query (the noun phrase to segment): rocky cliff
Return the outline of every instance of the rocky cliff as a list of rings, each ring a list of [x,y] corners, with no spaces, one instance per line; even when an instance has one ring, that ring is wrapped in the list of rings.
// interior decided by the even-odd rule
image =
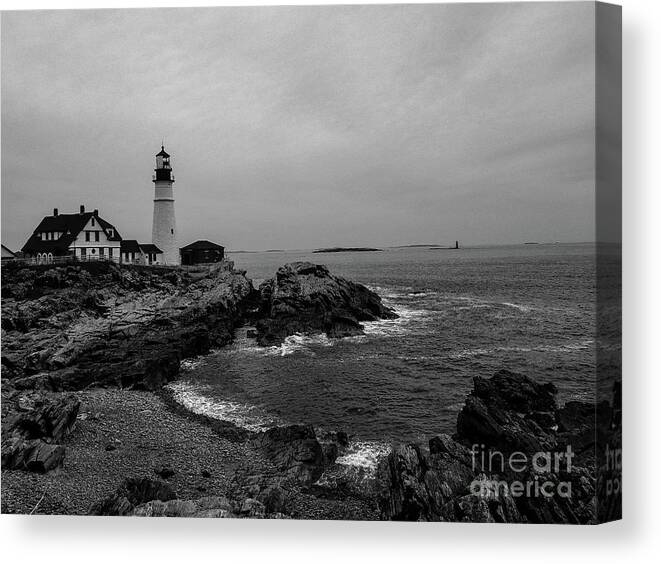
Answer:
[[[210,347],[223,345],[231,339],[234,327],[241,321],[246,300],[252,291],[252,285],[242,272],[222,271],[197,279],[181,270],[129,267],[101,262],[66,266],[23,267],[19,264],[3,266],[2,273],[2,361],[4,385],[19,389],[76,390],[94,386],[117,386],[125,388],[157,389],[178,374],[180,361],[184,358],[208,352]]]

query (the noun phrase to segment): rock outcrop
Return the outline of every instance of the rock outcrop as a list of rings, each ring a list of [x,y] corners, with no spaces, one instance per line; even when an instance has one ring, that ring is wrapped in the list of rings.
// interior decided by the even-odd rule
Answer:
[[[242,272],[222,270],[195,280],[184,271],[124,266],[102,262],[67,266],[2,266],[3,378],[17,389],[77,390],[93,386],[116,386],[128,388],[157,389],[178,374],[180,361],[186,357],[205,353],[213,346],[220,346],[230,341],[234,327],[242,319],[244,302],[253,290],[252,284]]]
[[[304,262],[297,262],[281,266],[274,277],[262,283],[259,289],[260,295],[259,320],[256,324],[258,342],[263,345],[279,344],[288,336],[296,333],[325,334],[330,337],[342,337],[363,334],[363,328],[360,322],[396,318],[395,312],[382,304],[380,297],[364,286],[331,274],[325,266]]]
[[[93,505],[90,511],[90,515],[105,516],[120,516],[131,515],[136,507],[152,501],[166,502],[176,499],[176,494],[172,487],[165,481],[146,478],[127,478],[113,494]]]
[[[231,502],[225,496],[207,496],[192,500],[180,500],[170,485],[163,481],[146,478],[127,478],[114,493],[90,507],[89,515],[101,516],[181,517],[210,518],[287,518],[281,513],[269,511],[268,507],[258,500],[248,497]]]
[[[441,435],[432,438],[426,450],[417,445],[403,445],[393,450],[378,468],[379,493],[378,498],[382,518],[395,520],[560,523],[592,523],[596,521],[594,449],[594,406],[575,403],[559,409],[555,401],[556,388],[550,384],[539,384],[525,376],[502,370],[490,379],[474,378],[474,387],[458,417],[457,434],[453,437]],[[574,449],[574,440],[579,443],[584,455],[580,458]],[[590,423],[592,427],[592,446],[586,444]],[[590,406],[593,410],[592,419],[587,414]]]
[[[78,399],[70,395],[50,398],[38,393],[30,393],[12,397],[8,395],[3,398],[3,411],[8,414],[4,419],[2,429],[2,470],[18,469],[44,473],[61,466],[65,456],[65,448],[60,444],[74,428],[80,404]]]
[[[339,449],[338,442],[320,442],[312,425],[288,425],[290,426],[275,427],[255,434],[251,441],[254,446],[264,452],[282,474],[284,480],[291,480],[303,484],[310,484],[317,480],[328,466],[334,462],[338,455]]]

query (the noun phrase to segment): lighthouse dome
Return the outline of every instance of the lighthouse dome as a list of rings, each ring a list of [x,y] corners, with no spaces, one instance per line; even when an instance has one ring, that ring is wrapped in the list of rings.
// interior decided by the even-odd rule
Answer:
[[[164,150],[164,146],[162,145],[161,147],[161,151],[155,155],[158,157],[163,157],[168,158],[171,156]]]

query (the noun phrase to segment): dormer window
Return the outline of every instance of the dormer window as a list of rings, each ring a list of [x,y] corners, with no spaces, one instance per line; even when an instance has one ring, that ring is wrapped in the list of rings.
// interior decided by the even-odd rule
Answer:
[[[108,232],[108,237],[114,237],[114,232],[112,228],[110,228],[106,231]]]

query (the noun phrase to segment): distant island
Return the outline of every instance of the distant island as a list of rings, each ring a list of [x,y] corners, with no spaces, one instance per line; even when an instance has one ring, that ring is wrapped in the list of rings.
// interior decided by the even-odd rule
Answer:
[[[348,252],[382,252],[382,249],[365,247],[334,247],[332,248],[326,248],[315,250],[314,249],[313,253],[325,253]]]
[[[434,248],[438,247],[438,244],[410,244],[408,245],[401,245],[393,247],[391,248]]]
[[[455,244],[452,246],[444,246],[437,244],[418,244],[402,245],[391,248],[398,248],[396,249],[405,248],[425,248],[431,250],[442,250],[455,249],[459,249],[459,242],[455,240]]]

